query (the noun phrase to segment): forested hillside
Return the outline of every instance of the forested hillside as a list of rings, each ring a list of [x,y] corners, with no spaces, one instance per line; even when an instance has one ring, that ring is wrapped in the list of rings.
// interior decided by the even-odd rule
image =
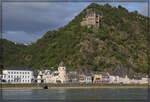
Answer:
[[[27,66],[38,69],[42,69],[44,67],[49,67],[54,66],[56,69],[60,61],[64,61],[67,66],[67,70],[78,70],[82,69],[85,70],[104,71],[122,73],[128,73],[132,74],[138,72],[142,72],[147,73],[148,63],[147,50],[148,52],[147,43],[148,31],[146,27],[148,23],[146,22],[149,20],[147,17],[140,15],[137,11],[133,12],[128,12],[128,10],[120,6],[116,7],[112,7],[108,4],[100,5],[93,3],[86,8],[70,22],[65,26],[58,29],[59,30],[48,31],[41,39],[37,40],[37,42],[26,48],[20,52],[19,51],[20,48],[18,48],[13,56],[7,56],[8,54],[5,56],[9,60],[5,60],[5,66]],[[80,26],[81,21],[84,16],[85,18],[86,10],[92,7],[98,13],[103,16],[101,23],[101,25],[98,29],[98,31],[94,31],[86,26]],[[11,54],[12,52],[7,51]]]
[[[0,49],[1,53],[0,51],[1,57],[0,64],[4,63],[2,64],[6,65],[10,64],[9,65],[14,64],[10,62],[13,60],[15,60],[13,59],[17,57],[15,56],[19,56],[17,55],[21,52],[20,51],[25,49],[27,47],[22,44],[15,44],[15,43],[5,39],[0,39],[0,45],[1,51]]]

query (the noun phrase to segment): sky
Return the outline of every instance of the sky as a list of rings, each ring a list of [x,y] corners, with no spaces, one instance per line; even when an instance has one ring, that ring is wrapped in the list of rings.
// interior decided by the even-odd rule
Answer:
[[[42,2],[4,2],[2,6],[3,7],[2,10],[3,10],[2,15],[2,21],[3,21],[2,25],[3,33],[2,31],[3,37],[4,38],[5,38],[12,41],[20,43],[28,43],[35,42],[44,35],[47,31],[57,29],[67,24],[77,15],[85,8],[91,3],[87,2]],[[130,12],[133,11],[137,10],[140,14],[147,16],[148,14],[148,4],[145,2],[124,2],[120,3],[109,3],[110,5],[115,6],[121,5],[130,11]],[[101,4],[106,4],[104,3],[98,3]]]

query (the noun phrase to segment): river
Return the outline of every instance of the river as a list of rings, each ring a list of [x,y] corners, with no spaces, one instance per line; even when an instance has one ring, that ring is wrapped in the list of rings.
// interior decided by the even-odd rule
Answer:
[[[146,100],[148,95],[148,92],[146,88],[144,89],[139,88],[137,89],[126,89],[128,88],[122,89],[108,89],[96,88],[80,89],[71,89],[63,88],[59,88],[57,89],[46,89],[48,90],[41,89],[23,90],[3,90],[2,93],[3,100],[30,100],[32,100],[28,102],[31,102],[35,100],[53,100],[53,102],[55,102],[55,100],[90,100]],[[19,102],[21,101],[17,101]]]

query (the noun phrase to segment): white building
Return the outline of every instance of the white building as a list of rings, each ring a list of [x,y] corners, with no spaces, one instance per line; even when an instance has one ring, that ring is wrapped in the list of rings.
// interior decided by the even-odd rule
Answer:
[[[41,71],[40,72],[40,78],[42,79],[43,83],[50,83],[51,82],[50,79],[51,75],[51,71],[47,68],[45,68]],[[39,77],[39,76],[38,75],[38,77]]]
[[[86,84],[91,83],[92,83],[92,76],[86,76],[85,78],[85,82]]]
[[[16,84],[22,83],[20,84],[27,83],[32,83],[33,77],[34,79],[33,72],[33,71],[26,67],[8,67],[8,68],[2,71],[2,80],[5,80],[5,83]]]
[[[42,83],[43,77],[42,79],[43,74],[41,70],[40,72],[39,70],[37,78],[37,83]]]
[[[119,76],[112,76],[112,75],[108,78],[110,78],[109,83],[114,84],[119,84],[120,83],[120,79]]]
[[[123,78],[121,76],[120,79],[120,83],[125,84],[130,84],[130,80],[127,75]]]
[[[0,84],[2,81],[2,75],[0,73]]]
[[[130,84],[140,84],[141,82],[141,80],[139,79],[131,79],[130,82]]]

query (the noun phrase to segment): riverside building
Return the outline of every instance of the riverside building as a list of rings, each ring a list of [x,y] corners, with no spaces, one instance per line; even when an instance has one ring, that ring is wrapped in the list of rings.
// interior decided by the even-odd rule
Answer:
[[[34,79],[33,72],[32,70],[26,67],[8,67],[8,68],[2,71],[2,80],[4,80],[4,82],[10,84],[8,83],[13,84],[23,84],[32,83],[33,79]]]
[[[66,83],[66,82],[68,78],[67,79],[66,67],[64,63],[65,62],[60,62],[58,69],[58,71],[53,72],[51,75],[50,79],[48,80],[52,81],[49,83]]]
[[[68,78],[67,79],[66,67],[64,63],[65,62],[61,62],[58,67],[58,69],[59,70],[52,72],[49,70],[43,70],[43,72],[41,71],[40,70],[37,78],[37,83],[66,83]]]

